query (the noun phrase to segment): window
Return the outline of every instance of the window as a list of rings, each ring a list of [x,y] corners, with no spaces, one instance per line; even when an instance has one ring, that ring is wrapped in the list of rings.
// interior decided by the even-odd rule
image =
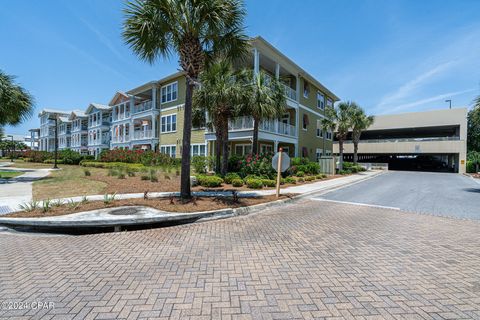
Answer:
[[[173,158],[175,158],[176,154],[176,145],[167,145],[165,146],[161,146],[160,149],[160,153],[166,154]]]
[[[318,162],[321,157],[323,153],[323,149],[321,149],[317,148],[316,151],[316,161]]]
[[[326,150],[325,152],[327,156],[331,156],[332,153],[331,150]]]
[[[303,130],[307,130],[307,128],[309,124],[309,119],[307,114],[303,114],[303,118],[302,125]]]
[[[166,103],[177,100],[178,90],[178,82],[174,82],[174,83],[169,84],[161,88],[161,103]]]
[[[262,144],[260,146],[260,152],[263,153],[273,153],[273,147],[272,145]]]
[[[316,136],[319,137],[323,138],[323,132],[321,122],[321,120],[317,120],[316,132]]]
[[[206,156],[206,145],[204,144],[192,144],[191,147],[191,155],[194,156]]]
[[[303,94],[305,98],[308,98],[310,89],[309,90],[309,85],[307,81],[304,80],[303,90]]]
[[[329,99],[327,99],[327,107],[333,107],[333,100]]]
[[[323,94],[319,92],[317,92],[317,108],[324,110],[325,105],[324,104],[325,98]]]
[[[246,155],[250,153],[251,153],[252,145],[250,144],[244,144],[240,145],[236,145],[235,148],[235,154],[238,155]]]
[[[331,131],[327,131],[326,134],[326,139],[331,140],[332,140],[332,132]]]
[[[162,133],[175,132],[176,130],[176,114],[170,114],[172,115],[162,116],[161,119],[161,131]]]

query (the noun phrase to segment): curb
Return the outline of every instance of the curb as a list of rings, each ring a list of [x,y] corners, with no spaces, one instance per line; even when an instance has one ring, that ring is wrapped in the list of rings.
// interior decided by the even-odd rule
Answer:
[[[227,208],[218,210],[189,213],[174,213],[161,211],[156,209],[144,206],[128,206],[100,209],[75,213],[77,214],[98,211],[101,213],[107,213],[113,209],[117,210],[123,208],[136,208],[139,212],[150,213],[163,213],[166,215],[149,217],[137,217],[133,216],[125,219],[114,219],[101,221],[94,219],[80,221],[52,220],[38,220],[38,218],[0,218],[0,226],[21,227],[50,228],[76,228],[95,227],[99,228],[112,227],[119,231],[122,226],[144,225],[167,222],[179,222],[192,220],[192,222],[204,222],[229,218],[237,216],[244,216],[256,213],[269,208],[278,207],[288,203],[294,203],[304,198],[314,195],[318,195],[333,191],[351,185],[370,179],[384,173],[381,171],[373,175],[354,182],[348,182],[326,190],[316,190],[293,196],[289,198],[277,200],[246,207],[234,208]]]

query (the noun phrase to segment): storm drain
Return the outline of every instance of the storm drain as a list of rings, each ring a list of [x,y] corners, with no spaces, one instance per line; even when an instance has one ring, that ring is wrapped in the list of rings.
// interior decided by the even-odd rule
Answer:
[[[108,214],[113,215],[134,215],[139,213],[139,210],[138,210],[134,208],[119,208],[121,209],[116,209],[109,212]]]

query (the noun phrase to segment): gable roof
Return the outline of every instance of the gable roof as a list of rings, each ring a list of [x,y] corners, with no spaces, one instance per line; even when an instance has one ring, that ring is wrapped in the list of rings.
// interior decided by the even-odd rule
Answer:
[[[38,116],[40,116],[46,113],[51,113],[63,115],[68,115],[71,111],[62,110],[50,108],[44,108],[39,112]]]
[[[74,117],[74,116],[80,118],[86,118],[87,116],[84,111],[79,110],[75,110],[73,111],[72,111],[68,117],[71,121]]]
[[[85,113],[87,114],[91,113],[92,109],[94,108],[98,110],[102,110],[106,111],[111,110],[111,107],[109,106],[104,105],[96,103],[90,103],[90,104],[86,110]]]
[[[111,106],[115,105],[116,104],[115,101],[122,97],[128,99],[130,97],[127,94],[121,91],[117,91],[110,101],[108,105]]]

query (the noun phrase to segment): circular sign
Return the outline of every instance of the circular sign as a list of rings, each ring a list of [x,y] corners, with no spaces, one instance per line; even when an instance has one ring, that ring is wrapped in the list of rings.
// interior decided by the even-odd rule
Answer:
[[[281,164],[281,172],[285,172],[290,166],[290,158],[287,153],[283,152],[282,151]],[[278,165],[278,163],[279,153],[276,153],[272,159],[272,166],[275,171],[277,171]]]

